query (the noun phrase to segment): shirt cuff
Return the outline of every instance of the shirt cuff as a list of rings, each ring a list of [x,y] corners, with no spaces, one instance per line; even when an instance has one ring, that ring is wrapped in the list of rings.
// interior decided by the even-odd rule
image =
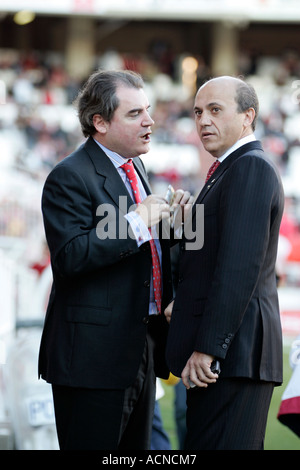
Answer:
[[[142,219],[135,211],[131,211],[125,215],[125,219],[126,218],[130,225],[137,242],[138,246],[140,246],[144,243],[151,240],[151,235],[148,229],[148,228]]]

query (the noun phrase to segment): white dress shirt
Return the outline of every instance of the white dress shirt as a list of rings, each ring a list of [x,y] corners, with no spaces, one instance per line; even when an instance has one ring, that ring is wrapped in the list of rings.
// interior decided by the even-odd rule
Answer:
[[[239,148],[247,143],[257,140],[254,134],[253,133],[239,140],[229,149],[220,157],[219,156],[218,160],[220,163],[224,161],[230,154]]]
[[[140,246],[152,238],[147,226],[141,218],[135,211],[131,211],[124,216],[128,221],[136,239],[138,246]],[[124,170],[124,169],[120,167],[130,159],[125,158],[105,147],[96,140],[94,139],[116,168],[134,202],[135,200],[133,194],[131,185]],[[151,274],[150,291],[150,297],[149,314],[157,314],[156,304],[154,298],[152,275]],[[141,199],[143,200],[148,196],[137,172],[136,173]],[[158,253],[159,258],[161,263],[161,249],[156,232],[154,227],[151,229]]]

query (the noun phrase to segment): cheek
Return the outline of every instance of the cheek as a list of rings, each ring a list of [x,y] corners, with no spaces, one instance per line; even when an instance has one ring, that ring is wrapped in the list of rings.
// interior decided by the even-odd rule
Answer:
[[[233,118],[232,117],[228,117],[228,118],[222,127],[222,135],[224,140],[229,141],[234,140],[235,142],[236,137],[239,135],[240,131],[240,127],[239,123],[235,122]]]
[[[124,122],[122,125],[122,123],[118,126],[117,131],[122,138],[128,140],[132,140],[136,134],[137,132],[135,126],[132,125],[132,123]]]
[[[125,126],[119,125],[114,130],[114,138],[120,142],[124,145],[130,145],[134,140],[134,134],[129,126]]]
[[[131,146],[135,144],[136,144],[136,134],[131,132],[128,130],[127,132],[123,132],[122,135],[122,140],[123,144],[127,146]]]

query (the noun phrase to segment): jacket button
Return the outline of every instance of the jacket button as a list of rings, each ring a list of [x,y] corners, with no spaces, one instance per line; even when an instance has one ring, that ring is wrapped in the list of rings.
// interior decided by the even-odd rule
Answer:
[[[148,280],[144,281],[144,287],[150,287],[150,282],[151,281]]]
[[[147,325],[149,322],[149,316],[145,317],[144,317],[142,321],[143,321],[143,323]]]

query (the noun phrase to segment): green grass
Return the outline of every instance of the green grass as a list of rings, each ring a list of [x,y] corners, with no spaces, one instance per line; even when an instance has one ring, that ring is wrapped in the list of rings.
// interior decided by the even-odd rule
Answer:
[[[284,351],[284,376],[283,385],[274,389],[274,392],[270,407],[266,432],[265,443],[265,450],[300,450],[300,441],[299,437],[286,426],[280,423],[277,418],[277,414],[280,406],[282,395],[287,385],[292,374],[292,370],[289,364],[289,354],[290,348],[285,346]]]
[[[300,440],[296,434],[291,431],[288,427],[280,423],[277,418],[277,414],[279,409],[282,395],[285,388],[292,374],[292,371],[289,365],[289,347],[284,347],[284,381],[282,386],[275,388],[269,412],[265,441],[265,450],[300,450]],[[174,387],[162,383],[165,393],[165,395],[159,400],[164,427],[169,436],[173,450],[177,450],[178,448],[174,416]]]

